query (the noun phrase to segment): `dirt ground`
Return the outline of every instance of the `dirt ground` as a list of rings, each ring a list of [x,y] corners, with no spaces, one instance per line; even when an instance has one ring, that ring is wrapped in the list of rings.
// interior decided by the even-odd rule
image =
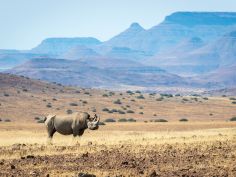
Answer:
[[[42,125],[33,126],[27,130],[20,126],[15,130],[11,128],[15,126],[12,122],[1,126],[0,139],[2,143],[0,150],[0,176],[83,176],[78,173],[91,174],[98,176],[167,176],[165,177],[174,176],[236,176],[236,123],[223,123],[220,129],[219,124],[206,129],[208,122],[204,127],[202,122],[198,123],[194,123],[200,127],[191,130],[191,123],[182,123],[187,129],[181,129],[181,123],[175,123],[176,130],[171,129],[174,123],[166,123],[167,130],[158,130],[164,123],[145,123],[115,123],[111,123],[101,127],[96,131],[91,131],[87,130],[83,136],[77,140],[73,140],[71,136],[63,136],[56,133],[52,145],[46,145],[46,132]],[[135,130],[141,126],[149,127],[151,131],[144,130],[140,131]]]

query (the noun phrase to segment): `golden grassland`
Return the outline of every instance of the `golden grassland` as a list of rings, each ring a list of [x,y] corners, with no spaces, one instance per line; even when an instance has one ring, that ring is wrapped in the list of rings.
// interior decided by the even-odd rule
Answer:
[[[5,168],[0,174],[4,176],[11,174],[16,174],[26,176],[30,176],[34,172],[40,176],[48,174],[52,176],[72,176],[79,172],[85,172],[92,173],[98,176],[114,176],[118,175],[129,176],[151,176],[151,173],[157,173],[161,176],[176,176],[180,175],[211,176],[217,173],[219,177],[226,175],[231,176],[235,176],[236,148],[236,123],[232,122],[224,122],[188,122],[146,123],[142,122],[132,123],[108,123],[104,126],[100,126],[99,130],[93,131],[87,130],[83,136],[75,140],[70,136],[64,136],[56,133],[53,139],[53,145],[46,144],[46,139],[47,135],[43,124],[37,124],[31,123],[27,125],[23,124],[17,124],[13,122],[1,124],[0,140],[1,144],[0,151],[0,157],[3,161],[4,165],[0,165],[0,169]],[[14,164],[17,169],[11,169],[9,164]],[[61,161],[62,165],[58,165],[57,161]],[[47,164],[44,163],[47,159]]]
[[[229,97],[183,96],[166,97],[161,98],[159,94],[115,92],[105,90],[72,88],[25,79],[17,78],[17,84],[14,77],[10,88],[7,80],[6,85],[0,89],[0,137],[0,176],[73,176],[79,172],[92,173],[98,176],[184,176],[236,176],[236,123],[228,120],[236,115],[236,106]],[[51,114],[67,114],[67,110],[100,114],[102,122],[109,117],[118,120],[122,118],[133,118],[138,122],[125,122],[107,123],[96,131],[87,130],[82,137],[75,139],[70,136],[63,136],[56,133],[52,145],[45,144],[47,136],[44,124],[39,124],[35,118]],[[122,110],[124,114],[104,112],[103,108]],[[169,122],[149,122],[156,119],[165,119]],[[179,122],[180,118],[187,118],[189,122]],[[119,99],[121,104],[113,103]],[[139,95],[143,95],[144,99],[139,99]],[[135,113],[127,113],[130,109]],[[12,122],[4,122],[9,118]]]

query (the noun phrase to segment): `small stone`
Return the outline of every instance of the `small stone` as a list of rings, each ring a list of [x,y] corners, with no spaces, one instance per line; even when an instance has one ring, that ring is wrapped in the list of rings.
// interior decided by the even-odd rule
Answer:
[[[88,142],[88,145],[91,146],[92,144],[92,142]]]
[[[11,166],[11,169],[15,169],[15,166],[11,164],[10,168]]]

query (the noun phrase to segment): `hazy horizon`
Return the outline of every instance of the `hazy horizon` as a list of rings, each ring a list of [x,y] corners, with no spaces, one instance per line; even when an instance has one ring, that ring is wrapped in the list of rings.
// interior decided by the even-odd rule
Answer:
[[[19,1],[13,0],[3,1],[5,0],[0,0],[0,19],[2,23],[0,30],[0,49],[14,49],[25,50],[33,48],[43,40],[43,39],[53,37],[94,37],[102,41],[105,41],[116,35],[129,27],[134,22],[139,23],[143,28],[148,29],[158,24],[169,14],[179,11],[210,12],[236,12],[236,3],[232,0],[227,0],[222,4],[217,0],[198,1],[194,0],[179,0],[175,2],[168,0],[164,2],[151,0],[147,1],[142,0],[138,1],[133,0],[127,1],[123,0],[117,1],[112,1],[102,0],[98,1],[86,0],[71,0],[70,2],[63,0],[59,2],[55,0],[48,1],[46,0],[37,1],[25,0]]]

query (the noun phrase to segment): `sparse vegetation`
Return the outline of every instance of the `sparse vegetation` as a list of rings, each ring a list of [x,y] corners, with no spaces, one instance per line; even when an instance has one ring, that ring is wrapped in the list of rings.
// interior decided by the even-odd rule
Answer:
[[[127,119],[126,118],[122,118],[117,121],[119,122],[127,122]]]
[[[50,104],[49,102],[46,106],[47,108],[51,108],[52,106],[51,102]]]
[[[236,121],[236,117],[233,117],[229,120],[232,121]]]
[[[108,95],[106,94],[101,95],[104,97],[108,97]]]
[[[124,111],[120,110],[118,110],[118,113],[121,114],[126,114]]]
[[[146,98],[142,95],[140,95],[135,98],[139,99],[144,99]]]
[[[132,110],[127,110],[127,113],[136,113]]]
[[[169,122],[165,119],[155,119],[154,122]]]
[[[136,122],[136,120],[132,118],[127,119],[128,122]]]
[[[104,126],[102,125],[107,125],[103,122],[99,122],[99,125]]]
[[[117,104],[122,104],[121,100],[119,99],[116,100],[112,103]]]
[[[189,119],[183,118],[178,121],[183,122],[187,122],[188,120]]]
[[[161,101],[165,98],[163,97],[159,97],[161,98],[157,98],[156,101]]]
[[[183,98],[182,100],[188,102],[186,101],[190,101],[186,98]]]
[[[5,98],[6,97],[7,97],[11,96],[7,93],[4,93]]]
[[[229,100],[236,100],[236,98],[232,97],[230,97]]]
[[[78,104],[76,103],[70,103],[70,106],[78,106]]]
[[[109,112],[109,109],[107,108],[103,108],[102,111],[107,112]]]
[[[74,112],[70,109],[69,108],[66,112],[68,113],[66,114],[72,114]]]
[[[105,122],[116,122],[116,120],[112,118],[109,118],[104,121]]]
[[[174,97],[172,96],[174,95],[170,94],[163,93],[159,95],[162,97],[168,97],[166,98]]]

